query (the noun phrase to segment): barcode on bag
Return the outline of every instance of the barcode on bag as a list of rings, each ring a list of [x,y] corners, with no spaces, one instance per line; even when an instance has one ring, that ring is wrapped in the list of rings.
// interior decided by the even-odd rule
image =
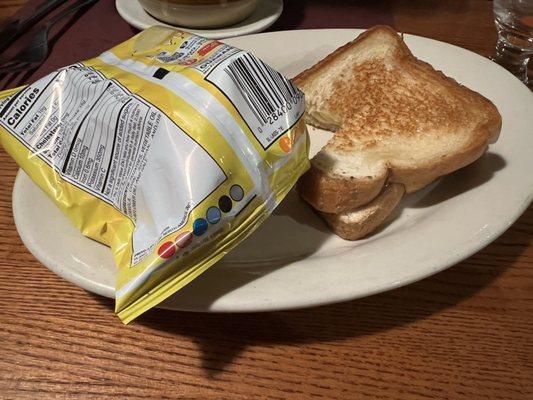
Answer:
[[[221,63],[208,75],[207,79],[218,87],[228,98],[237,109],[257,139],[265,149],[269,146],[288,129],[303,115],[304,109],[303,94],[288,80],[279,73],[249,53],[241,52]]]
[[[258,120],[264,124],[268,123],[268,117],[278,110],[292,103],[292,99],[298,95],[297,90],[290,81],[286,80],[276,71],[261,62],[250,54],[244,54],[243,56],[233,61],[224,69],[236,86]]]

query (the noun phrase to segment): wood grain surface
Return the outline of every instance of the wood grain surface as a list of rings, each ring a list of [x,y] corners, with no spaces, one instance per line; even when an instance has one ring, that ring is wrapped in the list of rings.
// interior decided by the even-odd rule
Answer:
[[[28,0],[1,0],[0,3],[0,23],[15,13],[21,7],[27,3],[28,3]]]
[[[467,260],[433,277],[394,291],[347,303],[305,310],[259,314],[199,314],[153,310],[130,325],[124,327],[114,314],[112,301],[89,293],[59,278],[37,262],[21,243],[13,222],[11,207],[11,193],[17,167],[4,151],[0,149],[0,399],[78,398],[83,399],[125,398],[272,399],[533,399],[533,208],[529,208],[519,220],[495,242]],[[485,55],[491,54],[495,38],[490,1],[392,1],[386,3],[394,12],[397,29],[450,42]],[[0,14],[4,17],[25,1],[1,1]]]

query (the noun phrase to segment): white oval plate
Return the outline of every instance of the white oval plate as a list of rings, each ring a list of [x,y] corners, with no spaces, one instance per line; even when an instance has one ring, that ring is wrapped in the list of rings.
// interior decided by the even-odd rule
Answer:
[[[503,115],[503,128],[499,141],[476,163],[447,177],[403,201],[401,210],[389,224],[370,238],[355,242],[345,241],[329,233],[321,221],[293,193],[265,224],[223,261],[167,301],[162,307],[183,310],[222,312],[268,311],[312,306],[348,300],[395,288],[421,279],[440,271],[472,255],[493,240],[510,226],[531,202],[533,190],[533,95],[512,75],[486,58],[449,44],[405,34],[406,42],[415,55],[492,100]],[[22,171],[17,177],[13,194],[13,207],[16,225],[23,241],[31,252],[47,267],[64,278],[92,292],[111,297],[114,293],[115,266],[109,249],[82,236]],[[287,76],[291,77],[359,34],[362,30],[304,30],[262,34],[226,40],[231,44],[251,51]],[[312,131],[312,152],[317,151],[325,142],[330,134]]]
[[[142,30],[157,25],[170,26],[168,27],[177,28],[211,39],[218,39],[227,38],[260,32],[271,26],[281,16],[283,9],[283,0],[260,0],[256,9],[252,15],[246,19],[234,25],[228,27],[215,29],[197,29],[183,28],[167,24],[155,18],[145,11],[138,0],[116,0],[115,4],[119,15],[131,25]]]

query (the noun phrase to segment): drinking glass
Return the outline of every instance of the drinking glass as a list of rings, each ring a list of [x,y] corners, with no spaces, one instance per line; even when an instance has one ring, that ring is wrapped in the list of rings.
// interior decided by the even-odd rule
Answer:
[[[494,0],[494,12],[495,22],[498,34],[498,41],[496,45],[496,53],[492,60],[497,62],[511,72],[528,86],[528,64],[530,59],[533,55],[533,0]],[[530,86],[533,82],[529,82]]]

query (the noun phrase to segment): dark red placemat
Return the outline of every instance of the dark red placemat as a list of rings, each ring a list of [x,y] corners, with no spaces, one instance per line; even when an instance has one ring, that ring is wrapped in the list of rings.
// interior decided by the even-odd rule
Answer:
[[[285,0],[283,13],[278,21],[266,31],[273,31],[297,29],[334,28],[367,28],[378,24],[393,25],[393,20],[392,14],[388,6],[382,2],[371,0],[364,1],[360,0]]]
[[[0,88],[8,88],[34,81],[60,67],[93,57],[134,35],[138,31],[121,18],[115,9],[115,0],[101,0],[80,16],[74,17],[57,28],[57,39],[53,46],[50,56],[37,70],[13,76],[7,76],[1,81]],[[268,31],[317,28],[364,28],[379,24],[392,24],[392,16],[389,10],[381,4],[371,1],[327,0],[285,0],[284,12],[281,17]]]

